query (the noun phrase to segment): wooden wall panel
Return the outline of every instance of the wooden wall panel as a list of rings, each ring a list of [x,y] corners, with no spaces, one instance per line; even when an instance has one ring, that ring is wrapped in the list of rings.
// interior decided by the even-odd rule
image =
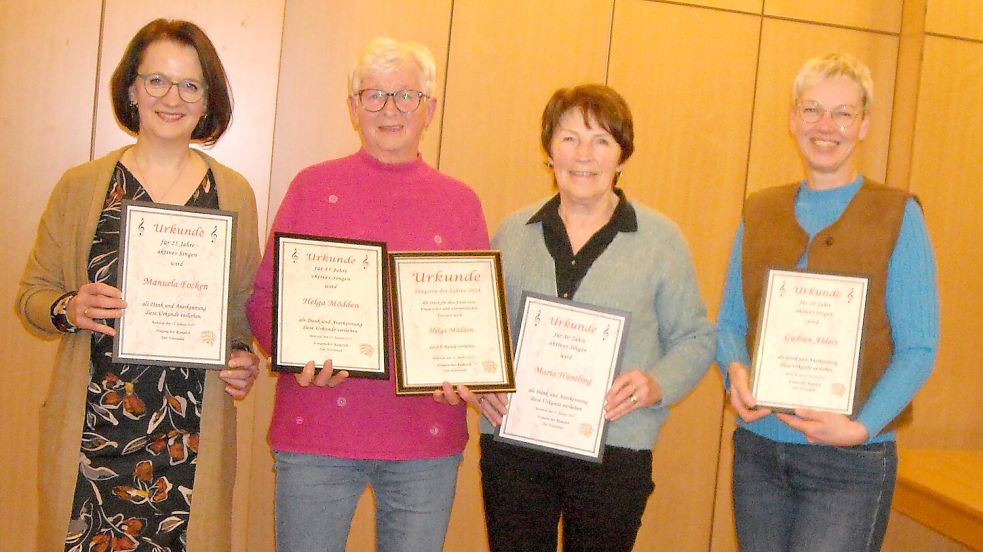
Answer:
[[[754,14],[761,14],[764,0],[685,0],[673,3],[737,11]]]
[[[359,146],[359,139],[350,122],[347,105],[349,71],[357,55],[372,38],[388,35],[397,40],[414,40],[431,48],[437,63],[437,81],[438,111],[421,145],[423,157],[432,164],[436,164],[443,110],[442,99],[451,5],[451,0],[429,1],[326,2],[318,0],[290,0],[286,9],[279,97],[276,102],[277,108],[269,214],[270,224],[293,176],[306,166],[355,152]]]
[[[434,1],[429,0],[352,3],[311,0],[290,0],[286,7],[283,25],[283,40],[272,161],[271,185],[268,197],[268,228],[291,181],[299,170],[314,163],[351,154],[359,148],[359,139],[351,125],[346,103],[349,71],[357,55],[370,39],[380,36],[390,36],[398,40],[414,40],[431,48],[437,63],[438,112],[425,136],[421,147],[424,158],[432,164],[436,164],[443,107],[442,97],[451,13],[451,0]],[[276,377],[264,373],[252,394],[256,407],[249,492],[248,551],[265,551],[274,549],[273,503],[274,491],[273,461],[266,435],[272,413]],[[362,499],[356,512],[349,543],[349,550],[368,550],[374,547],[374,505],[368,492]]]
[[[612,8],[612,0],[553,0],[538,2],[490,3],[477,0],[460,0],[455,2],[449,61],[440,169],[472,186],[480,194],[488,225],[492,233],[504,216],[520,207],[553,193],[550,173],[544,165],[546,157],[539,143],[541,111],[556,88],[590,82],[605,82]]]
[[[983,44],[929,36],[925,42],[921,87],[919,91],[910,190],[921,198],[937,257],[942,308],[942,342],[935,373],[915,400],[915,421],[902,435],[904,447],[913,448],[983,448],[983,430],[976,417],[967,413],[980,413],[978,385],[978,367],[983,361],[976,314],[983,312],[983,293],[977,284],[983,261],[977,239],[983,232],[983,221],[974,208],[983,202],[983,189],[979,184],[979,176],[983,170],[983,157],[980,153],[983,142],[983,104],[978,93],[975,100],[966,92],[983,90]]]
[[[958,542],[925,527],[916,521],[900,513],[893,512],[890,520],[887,533],[882,548],[883,552],[907,552],[920,551],[943,552],[969,552],[971,549]]]
[[[621,183],[628,195],[668,215],[680,225],[691,246],[705,300],[711,312],[715,312],[722,289],[731,240],[741,212],[750,135],[760,21],[758,16],[643,1],[617,2],[608,82],[626,96],[634,115],[636,152],[627,164]],[[721,379],[714,366],[692,395],[675,408],[655,450],[653,477],[657,489],[650,499],[636,549],[706,550],[711,532],[723,397]]]
[[[833,51],[844,51],[856,55],[870,67],[874,83],[873,121],[866,140],[858,149],[858,163],[862,172],[872,178],[883,182],[885,177],[893,100],[893,91],[899,40],[896,36],[772,19],[764,19],[755,100],[751,153],[748,171],[748,192],[801,179],[804,175],[794,142],[789,135],[789,115],[791,106],[792,82],[801,65],[807,58]]]
[[[478,0],[457,0],[454,5],[449,57],[444,120],[439,169],[467,183],[480,194],[489,228],[492,233],[505,215],[533,201],[554,193],[539,139],[540,120],[543,107],[555,88],[589,82],[604,82],[612,8],[611,0],[553,0],[538,2],[489,3]],[[466,449],[445,549],[451,551],[478,551],[487,549],[478,463],[478,415],[469,412],[470,440]]]
[[[5,398],[0,404],[0,420],[5,428],[0,434],[0,532],[18,550],[35,550],[37,517],[38,412],[51,379],[56,341],[39,339],[28,332],[16,317],[13,305],[21,273],[34,240],[40,216],[54,185],[65,170],[89,159],[93,110],[91,92],[95,86],[99,36],[100,2],[92,1],[53,0],[46,2],[0,2],[0,104],[0,202],[7,212],[4,232],[0,233],[0,249],[4,252],[7,268],[0,272],[0,295],[3,299],[0,332],[4,337],[4,368],[0,373],[0,388]]]
[[[983,42],[983,3],[978,0],[928,0],[926,14],[926,32],[965,38]]]
[[[132,35],[146,23],[158,17],[184,19],[194,22],[203,29],[215,45],[226,71],[233,91],[234,111],[232,124],[219,142],[206,151],[220,161],[243,174],[251,184],[256,195],[261,239],[265,238],[267,198],[269,194],[275,105],[279,67],[284,0],[238,0],[232,7],[186,0],[176,2],[159,1],[134,3],[123,0],[108,0],[105,5],[103,38],[94,142],[96,157],[135,140],[116,123],[109,93],[109,81]],[[238,448],[236,506],[233,512],[234,546],[238,551],[246,548],[246,533],[252,525],[248,517],[248,496],[255,437],[265,445],[265,425],[258,429],[254,427],[258,393],[252,393],[246,400],[238,403]]]
[[[848,2],[818,2],[814,0],[765,0],[764,9],[765,15],[795,19],[805,21],[838,25],[862,29],[896,33],[900,32],[903,0],[852,0]]]

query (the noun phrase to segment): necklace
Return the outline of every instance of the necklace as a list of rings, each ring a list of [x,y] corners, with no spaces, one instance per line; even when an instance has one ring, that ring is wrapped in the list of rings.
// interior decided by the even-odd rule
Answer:
[[[162,189],[159,194],[155,193],[151,193],[151,187],[155,188],[158,186],[152,186],[149,177],[149,173],[145,171],[136,155],[133,155],[134,167],[139,174],[136,175],[141,184],[150,196],[153,201],[161,204],[181,179],[187,168],[190,164],[190,151],[184,158],[177,173],[167,186]]]

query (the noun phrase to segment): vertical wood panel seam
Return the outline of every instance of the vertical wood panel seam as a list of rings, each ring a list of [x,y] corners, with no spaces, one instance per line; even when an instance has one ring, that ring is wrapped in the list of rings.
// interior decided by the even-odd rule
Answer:
[[[443,104],[441,108],[441,116],[438,130],[439,136],[437,143],[437,150],[436,167],[439,171],[441,167],[443,146],[443,132],[446,119],[446,101],[450,76],[450,62],[452,43],[452,34],[456,1],[451,0],[450,13],[448,20],[447,36],[444,71],[444,80],[442,94]]]
[[[886,161],[885,182],[890,186],[895,179],[893,175],[899,172],[905,181],[904,189],[910,192],[911,184],[911,166],[913,157],[918,115],[917,109],[921,86],[922,72],[921,68],[924,53],[927,0],[914,0],[922,2],[920,6],[914,4],[912,0],[904,0],[902,11],[901,29],[896,56],[892,111]],[[912,115],[906,129],[898,130],[898,114],[910,110]],[[897,162],[905,165],[897,171],[895,159],[901,152],[908,158]],[[914,75],[909,78],[907,71],[909,60],[917,66],[912,69]],[[912,47],[916,48],[917,55],[912,55],[907,50]],[[912,16],[915,9],[920,11],[914,19]],[[905,93],[910,93],[910,98],[903,97]],[[917,41],[916,46],[911,46],[912,41]],[[904,106],[899,104],[906,99]],[[915,30],[910,29],[914,24]]]
[[[617,5],[617,0],[612,0],[611,5],[609,23],[608,45],[606,54],[604,83],[610,86],[610,70],[611,58],[613,47],[614,34],[615,16]]]
[[[104,36],[106,12],[106,0],[101,1],[99,31],[97,37],[96,61],[94,87],[94,95],[92,107],[90,136],[89,161],[95,159],[95,149],[97,125],[100,82],[104,41]]]
[[[275,215],[272,211],[271,204],[277,135],[277,115],[279,103],[279,91],[281,82],[287,21],[287,1],[284,0],[281,18],[281,30],[276,71],[277,77],[277,82],[273,100],[273,128],[271,134],[269,174],[265,200],[266,210],[266,217],[260,245],[265,252],[265,243]],[[253,405],[249,431],[251,438],[248,448],[250,456],[249,467],[247,473],[247,483],[243,490],[245,505],[246,530],[253,527],[253,518],[256,514],[253,502],[253,490],[262,484],[256,482],[255,456],[256,428],[262,411],[257,404],[256,389],[253,387]],[[247,533],[243,540],[248,551],[251,533]],[[256,347],[255,351],[262,351],[262,347]],[[257,344],[254,337],[254,346]]]
[[[742,194],[742,206],[746,198],[749,184],[750,167],[753,133],[755,116],[758,81],[762,51],[764,15],[759,15],[759,29],[754,74],[754,86],[752,91],[750,121],[748,135],[744,179],[744,186]],[[719,428],[718,433],[717,461],[713,486],[714,506],[711,510],[710,523],[710,534],[707,548],[708,552],[713,550],[716,525],[718,521],[716,517],[717,509],[717,498],[720,490],[721,466],[723,459],[722,448],[725,437],[724,433],[726,429],[726,411],[730,401],[726,399],[726,388],[725,389],[725,398],[722,402]],[[726,375],[724,376],[724,382],[726,387]]]

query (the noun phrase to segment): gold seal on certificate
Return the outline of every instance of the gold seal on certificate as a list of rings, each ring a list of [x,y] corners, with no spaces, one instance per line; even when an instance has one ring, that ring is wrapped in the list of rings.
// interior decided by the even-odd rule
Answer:
[[[527,292],[523,296],[523,305],[515,362],[517,391],[509,397],[508,411],[497,431],[496,440],[596,462],[602,462],[606,429],[604,414],[604,399],[620,367],[622,353],[627,336],[630,313]]]
[[[397,395],[430,394],[446,381],[454,385],[464,384],[476,392],[509,391],[515,390],[500,255],[498,251],[443,251],[439,252],[402,252],[390,254],[395,346],[397,366]]]
[[[226,365],[230,352],[228,330],[228,304],[231,262],[234,249],[235,213],[216,210],[127,201],[122,201],[118,277],[119,287],[128,305],[117,323],[117,335],[114,341],[113,362],[221,369]]]
[[[782,411],[807,408],[852,415],[854,411],[869,279],[865,277],[825,273],[773,269],[768,272],[763,297],[752,370],[752,392],[759,405]]]
[[[274,235],[274,297],[272,367],[278,371],[300,372],[308,361],[314,361],[318,369],[326,359],[332,360],[334,370],[347,370],[351,377],[388,378],[387,358],[388,352],[387,342],[386,249],[385,243],[280,233]]]

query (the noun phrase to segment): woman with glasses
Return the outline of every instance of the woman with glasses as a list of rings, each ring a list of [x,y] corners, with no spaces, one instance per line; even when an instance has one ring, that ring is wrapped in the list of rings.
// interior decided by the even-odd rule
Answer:
[[[609,420],[601,464],[495,441],[492,434],[508,408],[505,394],[486,394],[477,398],[461,385],[459,395],[483,413],[480,462],[489,543],[492,551],[557,551],[558,525],[562,518],[562,546],[565,551],[629,551],[633,549],[647,501],[652,491],[652,450],[672,405],[682,400],[704,375],[712,360],[715,330],[706,313],[688,246],[677,225],[660,213],[628,198],[617,184],[634,147],[633,120],[627,103],[615,90],[603,85],[585,85],[555,91],[542,113],[541,141],[559,193],[509,215],[498,229],[491,244],[502,252],[513,337],[517,336],[524,290],[632,313],[621,370],[605,396],[605,418]]]
[[[348,371],[332,372],[331,358],[312,359],[299,375],[279,375],[269,438],[276,457],[276,538],[279,551],[345,551],[354,509],[368,484],[375,492],[377,549],[387,551],[441,551],[454,497],[458,468],[467,439],[465,407],[436,403],[432,397],[396,396],[393,367],[388,380],[348,378]],[[308,167],[297,174],[280,206],[248,306],[250,321],[259,342],[269,351],[272,337],[272,301],[274,250],[273,231],[386,242],[388,250],[487,250],[488,237],[480,202],[472,189],[432,168],[420,157],[419,144],[438,107],[434,92],[436,67],[432,54],[423,45],[380,37],[367,44],[350,72],[348,108],[362,147],[354,154]]]
[[[795,77],[789,123],[806,171],[803,181],[754,193],[747,199],[733,248],[720,312],[717,362],[723,371],[731,402],[740,419],[734,435],[734,503],[739,544],[743,551],[879,551],[886,529],[896,476],[895,428],[910,418],[910,403],[933,369],[939,335],[939,310],[934,255],[920,206],[912,195],[878,184],[858,173],[854,149],[868,134],[873,93],[869,69],[849,54],[831,54],[808,60]],[[783,414],[758,406],[749,387],[750,353],[756,346],[759,308],[769,267],[783,267],[870,277],[855,416],[804,408]]]
[[[230,513],[235,470],[235,399],[246,396],[258,372],[258,357],[250,352],[251,335],[244,311],[259,257],[255,197],[244,177],[190,146],[192,141],[211,146],[222,136],[231,118],[231,100],[225,72],[212,43],[199,27],[185,21],[158,19],[146,25],[132,39],[110,81],[114,111],[121,125],[136,135],[136,143],[67,171],[50,197],[18,293],[18,307],[23,319],[37,334],[61,337],[54,377],[42,411],[39,550],[228,550],[230,546]],[[116,321],[127,307],[117,284],[121,201],[128,200],[226,210],[238,213],[229,302],[232,356],[226,369],[216,371],[111,362]]]

